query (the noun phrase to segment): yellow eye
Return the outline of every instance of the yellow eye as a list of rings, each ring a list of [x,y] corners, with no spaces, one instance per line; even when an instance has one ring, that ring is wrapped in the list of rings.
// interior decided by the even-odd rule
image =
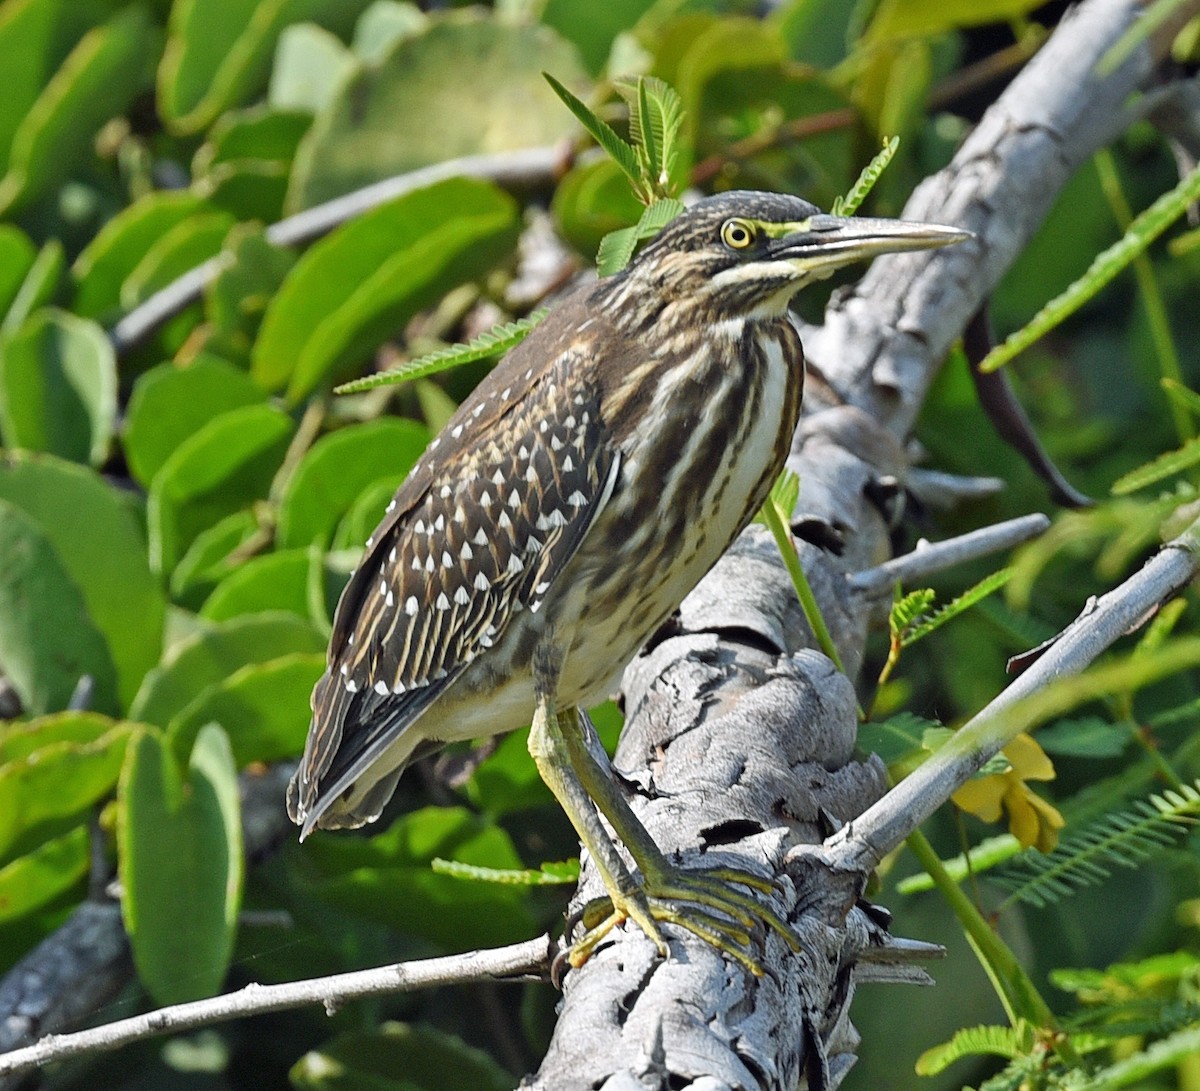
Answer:
[[[721,239],[724,244],[733,249],[744,249],[752,245],[755,240],[757,232],[753,224],[745,220],[736,218],[725,221],[721,229]]]

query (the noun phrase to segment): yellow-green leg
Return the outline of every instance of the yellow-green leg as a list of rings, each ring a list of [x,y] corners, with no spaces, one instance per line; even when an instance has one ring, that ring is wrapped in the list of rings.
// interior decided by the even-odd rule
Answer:
[[[605,933],[625,919],[633,919],[656,945],[663,958],[670,952],[652,913],[641,885],[630,873],[601,821],[592,799],[574,771],[570,748],[562,732],[554,697],[561,661],[558,651],[543,645],[536,650],[534,660],[535,712],[527,745],[541,777],[559,802],[593,860],[611,900],[612,918],[604,929]]]
[[[657,921],[678,924],[734,958],[758,975],[762,967],[748,954],[752,930],[760,923],[777,931],[795,950],[799,945],[787,924],[754,897],[734,888],[737,884],[768,893],[774,889],[771,880],[733,868],[682,869],[670,863],[633,812],[615,783],[588,751],[578,710],[572,707],[559,713],[554,702],[562,654],[549,638],[534,653],[535,713],[528,746],[541,776],[560,803],[591,856],[609,895],[584,910],[585,935],[570,949],[569,961],[581,966],[608,932],[630,918],[653,940],[664,958],[669,953]],[[599,817],[604,815],[640,870],[640,881],[630,873]]]
[[[736,889],[740,885],[769,894],[775,890],[772,881],[746,870],[724,867],[685,869],[671,863],[633,812],[619,787],[588,751],[578,709],[571,708],[558,715],[559,728],[573,768],[583,788],[626,847],[642,875],[642,889],[654,919],[680,925],[731,956],[759,975],[762,967],[746,952],[751,940],[750,932],[760,923],[777,932],[795,951],[800,948],[794,933],[782,919],[753,896]],[[582,921],[589,931],[572,947],[571,963],[581,964],[616,922],[611,919],[618,911],[615,904],[610,908],[602,902],[586,907]],[[715,916],[696,906],[713,909],[723,916]],[[678,902],[693,903],[685,908]]]

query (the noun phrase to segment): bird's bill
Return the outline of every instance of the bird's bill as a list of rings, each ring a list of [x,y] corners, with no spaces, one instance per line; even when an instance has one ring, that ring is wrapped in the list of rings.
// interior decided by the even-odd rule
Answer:
[[[880,254],[940,248],[973,238],[971,232],[949,226],[892,219],[856,217],[850,218],[823,214],[813,216],[771,243],[771,259],[785,261],[812,277],[821,277],[846,264],[870,259]]]

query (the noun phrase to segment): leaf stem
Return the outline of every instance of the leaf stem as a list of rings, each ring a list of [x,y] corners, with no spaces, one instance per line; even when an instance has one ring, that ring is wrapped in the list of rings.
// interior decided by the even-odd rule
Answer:
[[[762,508],[762,517],[773,536],[795,589],[806,619],[817,641],[820,650],[833,661],[838,670],[846,673],[841,658],[829,632],[797,554],[791,532],[773,498],[769,498]]]

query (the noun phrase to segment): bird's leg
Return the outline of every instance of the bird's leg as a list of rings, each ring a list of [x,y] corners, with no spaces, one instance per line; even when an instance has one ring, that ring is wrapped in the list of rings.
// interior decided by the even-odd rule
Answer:
[[[800,949],[795,933],[782,919],[753,896],[736,889],[735,884],[768,893],[775,891],[771,880],[742,869],[719,867],[686,870],[670,862],[634,813],[617,784],[589,751],[584,730],[595,731],[578,709],[572,707],[558,714],[559,734],[580,784],[626,847],[642,875],[642,890],[654,919],[681,925],[738,960],[754,973],[762,974],[761,966],[745,952],[750,943],[750,931],[761,922],[781,935],[793,950]],[[602,899],[599,906],[586,907],[583,919],[586,927],[591,919],[598,921],[572,948],[571,964],[580,965],[616,922],[612,919],[619,911],[614,903],[610,911]],[[685,909],[676,904],[679,900],[714,909],[730,921],[691,907]]]
[[[602,822],[592,799],[576,772],[570,745],[564,735],[554,699],[563,655],[547,638],[535,649],[533,667],[535,698],[535,710],[527,746],[542,779],[557,799],[592,858],[611,900],[612,912],[606,924],[591,931],[596,934],[588,953],[607,932],[627,918],[638,924],[665,958],[669,951],[639,883],[630,873]],[[574,948],[570,958],[574,965],[581,964],[586,955],[576,963]]]

